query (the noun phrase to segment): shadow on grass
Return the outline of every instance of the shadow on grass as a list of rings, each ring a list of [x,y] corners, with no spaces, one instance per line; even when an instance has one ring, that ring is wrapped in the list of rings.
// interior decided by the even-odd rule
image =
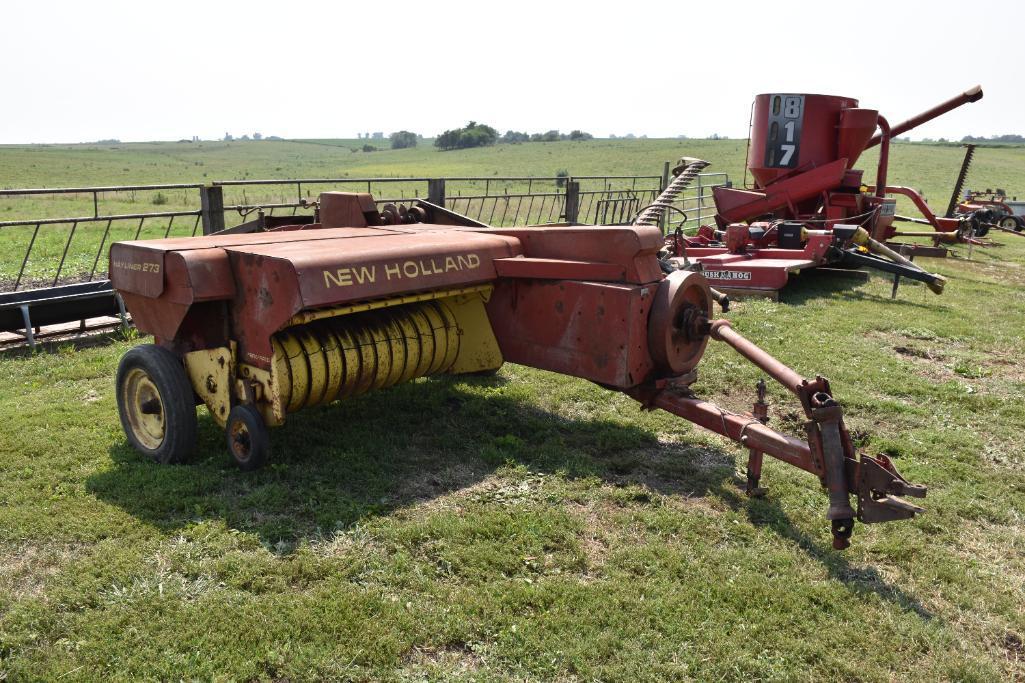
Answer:
[[[256,533],[265,544],[291,543],[352,526],[364,520],[473,486],[507,463],[522,464],[533,472],[556,473],[568,478],[594,477],[617,486],[636,484],[663,494],[692,497],[715,495],[736,509],[746,508],[753,524],[769,527],[782,538],[799,546],[809,557],[826,566],[832,576],[856,592],[871,592],[927,618],[931,617],[914,599],[888,584],[875,571],[854,569],[843,557],[800,532],[772,499],[749,501],[737,489],[734,455],[715,447],[660,443],[650,430],[605,419],[570,419],[533,407],[528,401],[494,391],[506,381],[501,378],[443,378],[401,386],[366,397],[294,414],[284,428],[272,431],[273,464],[260,471],[244,474],[227,461],[222,431],[206,416],[200,420],[200,458],[186,466],[158,466],[143,459],[123,441],[109,450],[114,466],[87,479],[87,490],[159,529],[173,530],[201,520],[220,519],[232,528]]]
[[[861,276],[865,271],[824,270],[810,269],[798,277],[792,277],[781,293],[780,302],[790,305],[802,305],[811,301],[838,296],[848,300],[881,303],[893,306],[918,308],[935,311],[947,310],[947,306],[940,301],[925,304],[909,300],[906,295],[909,287],[919,287],[918,283],[911,284],[906,280],[902,279],[896,298],[891,299],[889,295],[884,296],[858,289],[857,286],[868,281]]]
[[[781,538],[796,545],[810,558],[822,565],[828,572],[831,578],[843,584],[848,590],[860,596],[872,594],[907,611],[912,612],[922,619],[928,621],[937,617],[925,608],[916,598],[890,583],[873,567],[854,567],[843,553],[817,542],[794,525],[783,509],[769,497],[765,498],[750,499],[742,495],[735,489],[724,488],[718,492],[722,498],[732,509],[745,511],[752,525],[770,529]]]
[[[731,474],[733,455],[712,448],[660,444],[652,432],[611,419],[567,418],[533,407],[528,397],[518,398],[515,391],[498,391],[507,380],[500,377],[440,378],[403,385],[368,396],[293,413],[284,427],[271,430],[272,463],[259,472],[241,473],[228,460],[223,432],[201,408],[199,455],[187,466],[159,467],[141,457],[123,438],[110,451],[113,467],[89,477],[88,490],[158,528],[171,529],[202,519],[221,518],[232,527],[257,533],[265,543],[300,540],[474,485],[506,463],[522,464],[534,471],[562,474],[570,478],[595,477],[618,484],[641,483],[660,493],[702,496]]]

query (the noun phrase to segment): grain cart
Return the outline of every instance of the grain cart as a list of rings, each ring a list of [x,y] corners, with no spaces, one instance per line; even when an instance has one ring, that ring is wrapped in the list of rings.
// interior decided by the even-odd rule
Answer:
[[[761,94],[753,103],[747,165],[754,183],[752,188],[715,187],[716,225],[702,225],[695,236],[671,235],[666,245],[679,268],[700,264],[707,278],[718,287],[739,292],[775,292],[786,284],[791,273],[818,266],[872,267],[926,283],[937,294],[943,290],[943,277],[923,271],[885,242],[896,236],[934,235],[956,241],[964,222],[954,217],[936,217],[919,192],[911,188],[886,184],[891,139],[966,103],[978,101],[984,94],[976,87],[892,128],[878,110],[861,108],[856,98],[811,94]],[[862,170],[853,168],[863,151],[877,145],[881,146],[874,181],[865,178]],[[894,195],[907,196],[924,218],[898,217]],[[895,221],[929,224],[933,233],[898,233]],[[657,213],[641,214],[639,222],[655,225]],[[933,256],[926,249],[917,249],[917,253]],[[656,201],[653,210],[665,202]]]
[[[818,476],[829,492],[828,512],[837,548],[847,547],[855,518],[867,523],[910,518],[922,510],[900,496],[925,496],[925,488],[906,483],[887,458],[857,453],[826,378],[805,379],[744,338],[727,321],[714,319],[708,281],[698,272],[663,273],[657,255],[664,239],[657,228],[647,226],[490,228],[425,202],[379,211],[370,194],[322,193],[313,223],[282,226],[269,232],[115,243],[110,252],[110,277],[140,330],[154,335],[155,343],[134,347],[121,360],[116,379],[117,402],[124,431],[134,448],[164,464],[185,461],[195,446],[199,402],[225,430],[228,451],[242,469],[258,468],[270,457],[268,426],[282,426],[290,413],[432,375],[487,372],[511,362],[586,379],[634,398],[644,409],[663,409],[740,443],[749,452],[748,491],[758,493],[764,453]],[[699,361],[710,339],[731,347],[797,396],[807,420],[804,439],[783,435],[766,426],[767,407],[761,392],[751,414],[736,414],[699,399],[691,390]]]

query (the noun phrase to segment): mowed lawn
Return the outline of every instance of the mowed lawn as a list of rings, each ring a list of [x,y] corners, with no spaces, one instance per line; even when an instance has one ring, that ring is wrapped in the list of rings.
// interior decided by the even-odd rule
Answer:
[[[763,478],[769,497],[752,500],[743,495],[744,453],[731,443],[586,382],[509,364],[493,378],[432,378],[296,415],[272,435],[275,463],[258,473],[241,473],[228,464],[221,432],[200,408],[200,453],[190,465],[161,467],[144,460],[127,446],[116,415],[112,381],[120,355],[143,339],[115,337],[0,356],[0,680],[696,680],[993,681],[1025,678],[1025,384],[1025,239],[999,233],[992,248],[955,248],[955,258],[920,261],[951,280],[941,297],[911,282],[891,301],[889,279],[854,280],[801,275],[778,302],[747,299],[726,315],[740,331],[801,372],[829,376],[857,443],[867,452],[889,454],[907,479],[930,486],[926,514],[913,521],[857,529],[850,550],[831,550],[825,495],[814,478],[768,458]],[[408,152],[409,175],[492,173],[645,173],[678,154],[705,156],[740,179],[744,143],[640,140],[528,145],[444,154],[425,149]],[[187,155],[160,177],[139,150],[139,178],[87,172],[79,152],[0,148],[2,185],[190,181]],[[937,208],[943,208],[962,153],[956,148],[896,145],[892,181],[924,188]],[[699,370],[698,392],[735,411],[750,406],[760,372],[714,341]],[[1021,149],[983,149],[977,154],[971,182],[1025,192]],[[402,173],[402,151],[367,154],[386,166],[292,167],[281,175]],[[218,162],[237,174],[274,175],[275,162],[254,144]],[[771,425],[795,435],[801,432],[799,407],[773,386]],[[34,163],[50,167],[20,181],[17,167]]]

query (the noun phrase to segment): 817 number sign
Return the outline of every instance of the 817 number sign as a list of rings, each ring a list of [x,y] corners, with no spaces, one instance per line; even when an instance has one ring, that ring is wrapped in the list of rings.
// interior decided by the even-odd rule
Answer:
[[[798,165],[800,138],[804,107],[804,95],[775,94],[770,96],[770,105],[768,115],[768,138],[766,143],[765,166],[771,168],[794,168]]]

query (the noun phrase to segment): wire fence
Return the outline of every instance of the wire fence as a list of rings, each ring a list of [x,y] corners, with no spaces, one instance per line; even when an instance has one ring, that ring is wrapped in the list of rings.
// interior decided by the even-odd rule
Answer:
[[[310,203],[324,190],[356,191],[372,193],[379,206],[422,199],[496,227],[564,222],[582,224],[627,224],[662,192],[668,174],[644,176],[478,177],[424,178],[331,178],[216,181],[210,184],[171,184],[19,189],[0,189],[0,198],[13,202],[7,209],[9,220],[0,221],[0,292],[24,291],[106,279],[107,253],[112,242],[127,240],[196,236],[242,223],[257,209],[268,215],[310,215]],[[665,229],[696,227],[713,215],[712,187],[730,184],[725,173],[709,173],[700,175],[696,184],[680,197]]]

